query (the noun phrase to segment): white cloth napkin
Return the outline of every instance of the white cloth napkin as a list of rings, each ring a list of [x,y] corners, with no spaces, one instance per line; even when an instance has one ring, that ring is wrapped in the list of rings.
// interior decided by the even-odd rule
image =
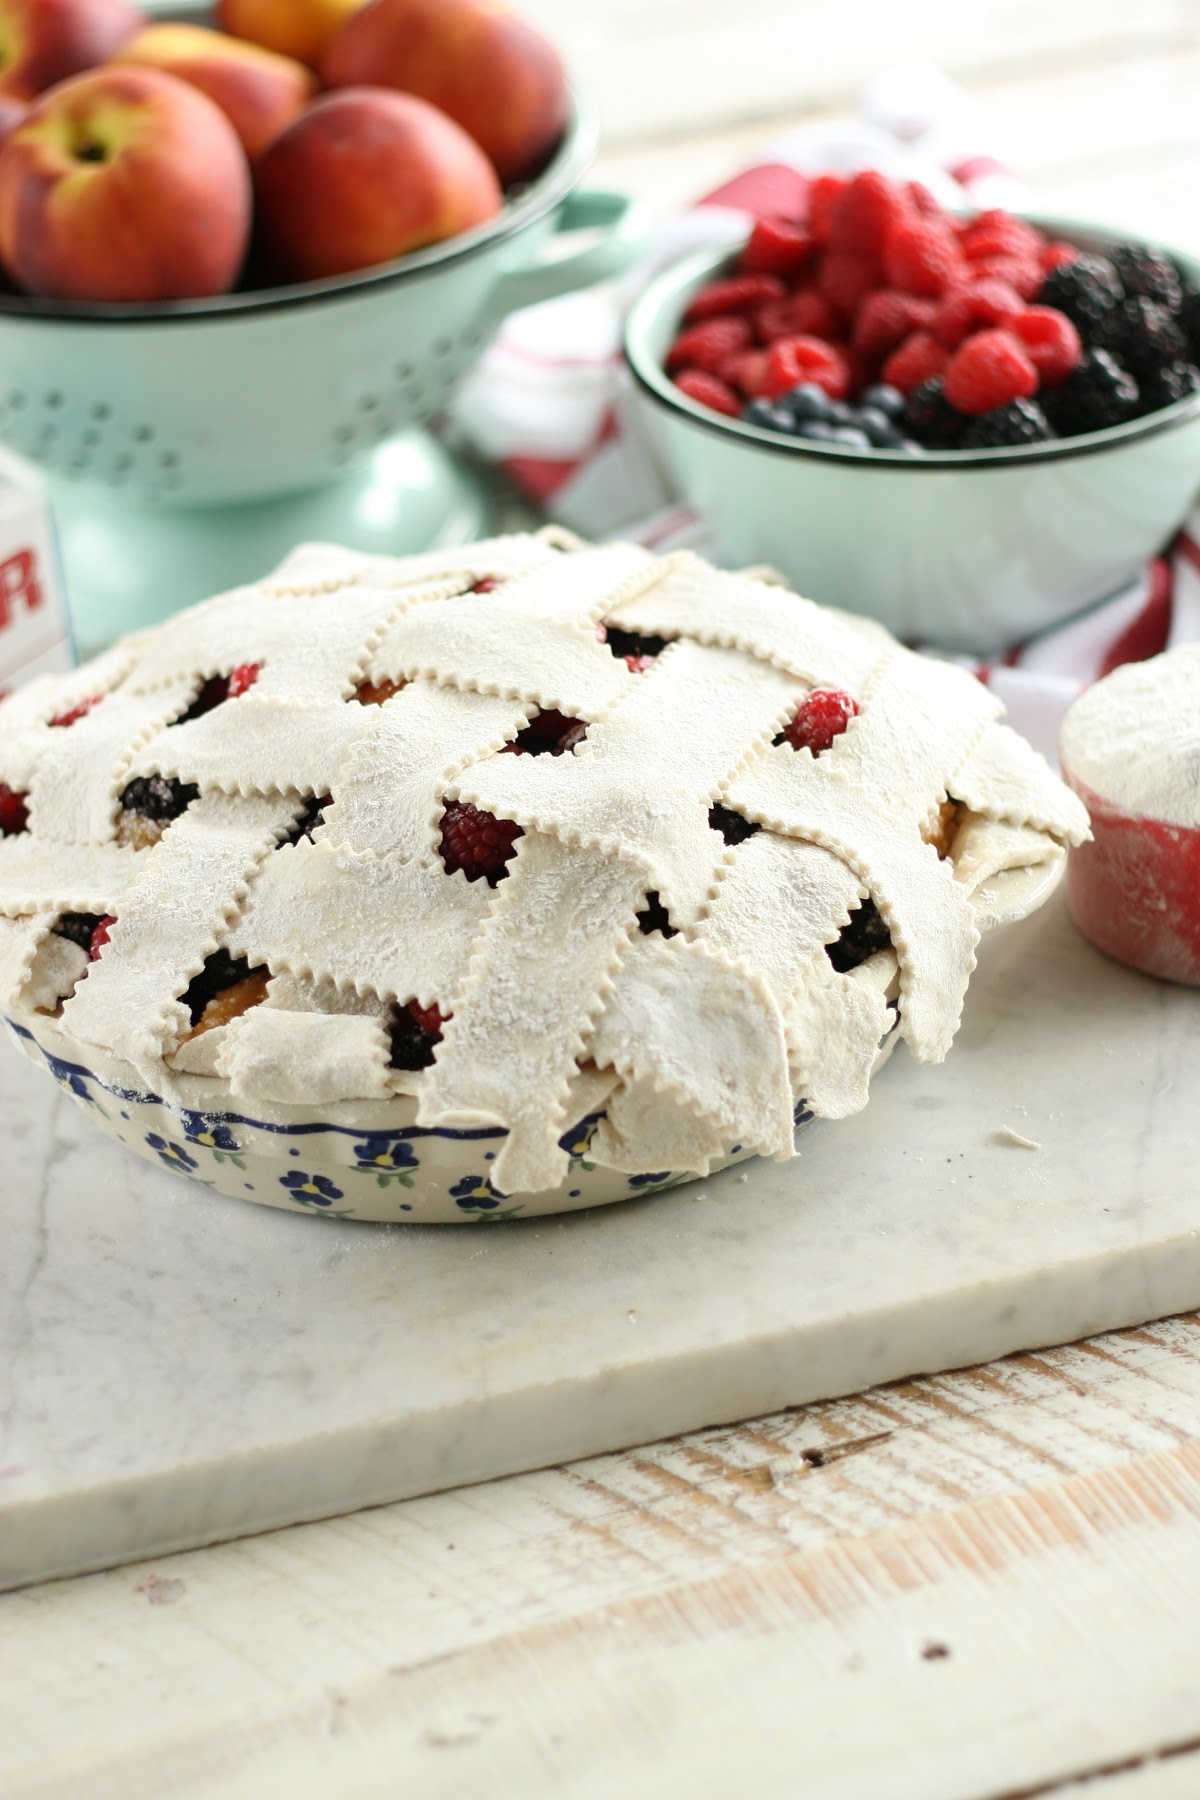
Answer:
[[[591,538],[629,536],[659,551],[688,546],[720,555],[639,432],[621,359],[621,327],[624,308],[656,270],[695,248],[743,240],[755,215],[798,211],[811,175],[872,167],[926,183],[944,202],[983,207],[1021,204],[1021,185],[980,141],[978,121],[970,99],[934,67],[914,65],[894,69],[867,89],[859,121],[844,130],[804,129],[766,146],[761,159],[661,227],[648,254],[621,281],[543,303],[511,315],[457,396],[453,424],[478,453],[502,465],[520,488],[550,517]],[[1177,643],[1200,639],[1200,510],[1180,537],[1127,588],[1056,629],[1012,647],[1003,658],[977,670],[1005,703],[1012,723],[1053,759],[1061,715],[1078,691],[1123,661],[1143,659]]]

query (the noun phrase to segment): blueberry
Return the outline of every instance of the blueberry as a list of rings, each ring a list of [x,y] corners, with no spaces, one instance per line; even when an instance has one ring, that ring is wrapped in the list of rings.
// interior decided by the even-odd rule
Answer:
[[[865,432],[871,444],[878,448],[895,448],[901,440],[901,435],[894,422],[878,409],[865,405],[858,414],[857,423],[860,429]]]
[[[771,400],[764,398],[757,398],[750,401],[743,410],[742,417],[743,421],[757,426],[787,433],[793,432],[793,419],[791,413]]]
[[[783,396],[783,404],[797,423],[803,420],[819,420],[827,422],[830,418],[832,402],[822,388],[813,383],[802,383]]]
[[[859,422],[857,412],[855,408],[840,400],[830,399],[827,405],[826,417],[829,423],[839,426],[857,426]]]
[[[830,433],[830,441],[847,448],[866,450],[871,447],[871,441],[865,431],[854,427],[834,427]]]
[[[834,440],[841,429],[823,420],[807,420],[797,423],[794,434],[806,440],[825,442]]]
[[[866,389],[862,396],[862,407],[879,411],[889,418],[896,418],[904,411],[905,397],[898,389],[886,384],[877,384]]]

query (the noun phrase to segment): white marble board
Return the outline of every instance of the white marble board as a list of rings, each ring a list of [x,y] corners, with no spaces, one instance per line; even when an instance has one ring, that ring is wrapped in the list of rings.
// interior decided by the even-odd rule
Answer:
[[[1196,1169],[1200,993],[1157,984],[1107,963],[1075,935],[1058,898],[1036,919],[985,944],[960,1037],[946,1065],[923,1069],[900,1052],[878,1078],[870,1108],[854,1120],[808,1127],[792,1165],[754,1164],[668,1195],[557,1220],[455,1228],[380,1227],[289,1215],[221,1198],[136,1160],[93,1130],[83,1112],[7,1049],[1,1062],[0,1587],[98,1567],[533,1467],[1200,1306],[1200,1195]]]

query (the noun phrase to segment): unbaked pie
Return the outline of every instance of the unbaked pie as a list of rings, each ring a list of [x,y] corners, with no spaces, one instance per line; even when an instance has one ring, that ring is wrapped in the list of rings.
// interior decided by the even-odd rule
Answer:
[[[130,1142],[111,1095],[161,1108],[149,1152],[194,1172],[211,1148],[215,1185],[281,1204],[320,1203],[322,1179],[355,1215],[427,1217],[593,1203],[750,1155],[790,1156],[797,1110],[840,1119],[864,1106],[871,1072],[897,1036],[922,1060],[939,1061],[955,1034],[981,928],[1028,911],[1052,886],[1067,846],[1086,834],[1084,809],[1021,737],[999,723],[997,700],[962,669],[908,653],[874,622],[821,608],[761,579],[623,544],[593,548],[551,532],[392,561],[317,545],[298,549],[274,575],[125,639],[84,669],[32,682],[0,707],[0,989],[19,1042],[83,1096]],[[242,1178],[249,1137],[256,1155],[301,1153],[312,1192]],[[367,1200],[323,1163],[322,1130],[366,1149]]]

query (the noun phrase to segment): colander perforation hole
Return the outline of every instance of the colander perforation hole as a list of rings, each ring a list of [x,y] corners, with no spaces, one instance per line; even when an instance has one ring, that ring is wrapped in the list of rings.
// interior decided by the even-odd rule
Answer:
[[[132,436],[135,441],[141,443],[148,443],[154,439],[154,427],[144,423],[133,428]]]
[[[159,466],[166,472],[177,468],[180,460],[177,452],[171,451],[163,451],[158,458]]]
[[[409,363],[405,362],[400,362],[395,365],[394,372],[396,379],[401,382],[407,382],[411,380],[414,374],[413,366]]]
[[[64,404],[64,394],[59,390],[48,390],[43,397],[43,403],[48,409],[59,410]]]
[[[359,404],[360,410],[366,413],[372,413],[377,409],[380,403],[378,394],[368,394],[361,398]]]
[[[106,403],[96,403],[91,408],[91,415],[93,419],[100,421],[108,420],[111,416],[111,407]]]
[[[90,448],[97,446],[102,441],[102,434],[96,427],[88,427],[81,434],[81,444]]]
[[[355,431],[353,425],[343,424],[335,428],[334,437],[336,443],[342,445],[350,443],[354,439]]]
[[[452,340],[446,337],[440,337],[434,341],[434,353],[439,357],[448,355],[452,352],[453,346]]]

